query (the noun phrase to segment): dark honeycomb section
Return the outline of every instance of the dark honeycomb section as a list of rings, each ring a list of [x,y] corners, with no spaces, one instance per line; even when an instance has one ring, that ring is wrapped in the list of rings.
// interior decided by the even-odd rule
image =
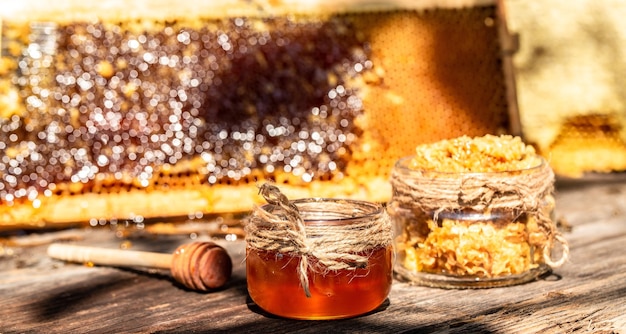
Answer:
[[[180,184],[163,180],[181,178],[207,184],[249,182],[259,176],[270,179],[277,173],[286,173],[302,183],[342,176],[342,171],[350,154],[350,144],[360,135],[353,119],[362,113],[362,102],[347,81],[372,69],[367,42],[359,39],[347,20],[301,21],[284,17],[265,19],[232,19],[206,22],[200,28],[177,22],[161,22],[148,29],[126,24],[78,23],[63,25],[39,23],[31,25],[30,42],[20,56],[13,84],[18,87],[26,112],[0,121],[2,140],[0,146],[0,202],[10,202],[23,198],[35,198],[40,194],[71,194],[89,191],[115,191],[120,188],[172,187]],[[80,184],[76,189],[61,189],[62,184]]]

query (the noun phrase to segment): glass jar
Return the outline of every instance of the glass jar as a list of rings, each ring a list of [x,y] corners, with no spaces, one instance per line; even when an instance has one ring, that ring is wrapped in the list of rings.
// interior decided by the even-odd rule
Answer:
[[[396,272],[402,277],[419,285],[444,288],[480,288],[505,286],[527,282],[535,279],[555,266],[561,265],[565,261],[566,253],[557,262],[551,258],[554,243],[561,242],[565,253],[567,244],[557,231],[552,216],[555,204],[553,194],[553,173],[543,158],[538,166],[522,170],[482,173],[456,173],[414,170],[409,167],[412,156],[397,161],[392,173],[393,197],[387,208],[396,229],[395,241],[397,254]]]
[[[247,251],[246,263],[248,292],[252,300],[263,310],[282,317],[297,319],[335,319],[352,317],[372,311],[379,307],[387,297],[391,289],[394,257],[392,224],[382,205],[363,201],[332,199],[303,199],[289,202],[290,206],[296,208],[304,226],[304,239],[296,226],[289,224],[277,227],[281,222],[270,222],[277,217],[288,222],[289,215],[284,208],[270,204],[256,208],[246,225]]]

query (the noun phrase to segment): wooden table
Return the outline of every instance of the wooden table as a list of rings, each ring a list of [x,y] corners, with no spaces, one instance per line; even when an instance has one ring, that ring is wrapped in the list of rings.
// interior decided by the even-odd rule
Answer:
[[[479,290],[446,290],[414,286],[396,280],[387,301],[376,312],[352,319],[335,321],[298,321],[281,319],[262,313],[247,296],[242,239],[221,242],[229,251],[235,262],[234,276],[226,288],[218,292],[200,293],[186,290],[177,284],[163,271],[98,267],[66,263],[48,258],[45,254],[48,243],[60,239],[71,239],[72,243],[117,248],[125,246],[131,249],[170,252],[180,243],[189,242],[189,234],[162,236],[136,232],[120,236],[110,227],[76,229],[2,238],[0,253],[0,333],[44,332],[49,333],[113,333],[182,332],[341,333],[473,333],[626,333],[626,183],[622,175],[617,181],[610,179],[598,182],[571,182],[557,187],[557,214],[572,228],[564,233],[571,246],[571,256],[568,263],[540,280],[519,286]],[[199,232],[196,239],[209,238],[208,233]]]

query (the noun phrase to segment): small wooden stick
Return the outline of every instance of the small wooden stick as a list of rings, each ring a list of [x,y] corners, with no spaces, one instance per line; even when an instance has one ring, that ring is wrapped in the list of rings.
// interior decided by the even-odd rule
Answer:
[[[225,249],[212,242],[196,242],[179,246],[173,254],[168,254],[138,251],[130,251],[63,244],[51,244],[47,249],[48,256],[57,259],[72,262],[123,267],[143,267],[165,269],[169,269],[176,281],[191,289],[205,291],[222,287],[228,280],[232,273],[232,261]]]

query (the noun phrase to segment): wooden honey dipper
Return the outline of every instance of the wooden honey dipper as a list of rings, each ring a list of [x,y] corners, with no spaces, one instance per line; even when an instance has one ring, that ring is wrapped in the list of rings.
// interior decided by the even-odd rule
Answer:
[[[123,267],[143,267],[165,269],[169,269],[175,280],[185,286],[193,290],[206,291],[219,288],[226,284],[232,273],[232,261],[225,249],[212,242],[194,242],[179,246],[173,254],[169,254],[139,251],[130,251],[63,244],[51,244],[48,248],[47,253],[50,257],[61,260],[80,263],[92,263],[96,265],[105,265]]]

